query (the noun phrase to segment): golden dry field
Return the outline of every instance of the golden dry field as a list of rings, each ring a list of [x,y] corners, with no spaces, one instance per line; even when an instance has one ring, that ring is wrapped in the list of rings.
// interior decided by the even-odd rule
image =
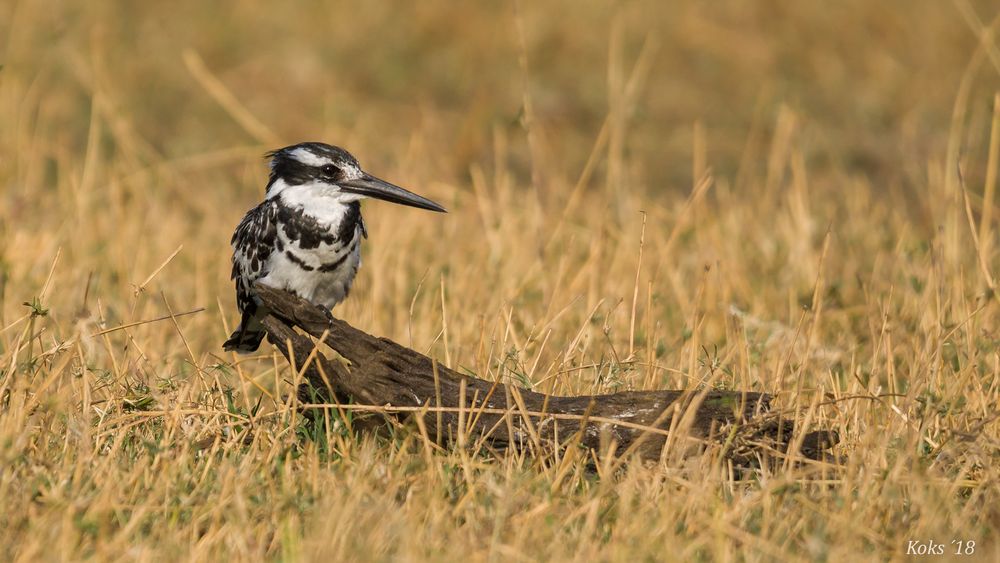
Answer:
[[[253,3],[4,0],[0,13],[0,561],[451,561],[729,561],[1000,560],[1000,197],[1000,6],[988,0],[784,1],[321,2]],[[799,427],[836,429],[842,439],[827,462],[784,462],[735,473],[713,448],[667,464],[619,463],[598,451],[569,463],[434,447],[411,425],[377,437],[305,418],[291,390],[299,376],[269,344],[250,357],[223,352],[221,345],[238,319],[230,274],[230,235],[243,214],[261,199],[267,175],[263,152],[307,139],[345,146],[373,173],[444,204],[447,216],[370,200],[363,206],[369,234],[355,290],[333,314],[368,332],[394,339],[458,370],[558,394],[711,387],[769,392]]]

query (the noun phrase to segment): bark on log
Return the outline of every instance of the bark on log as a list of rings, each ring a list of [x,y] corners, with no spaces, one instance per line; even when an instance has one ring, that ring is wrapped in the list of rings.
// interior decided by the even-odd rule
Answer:
[[[269,314],[262,321],[269,339],[297,370],[302,370],[309,386],[300,388],[300,399],[309,404],[318,393],[321,401],[342,404],[381,406],[401,419],[418,417],[430,438],[504,451],[514,446],[536,454],[570,444],[603,453],[610,447],[617,455],[634,454],[645,460],[659,459],[668,443],[674,452],[713,443],[722,445],[724,455],[740,464],[752,462],[761,451],[782,451],[796,441],[791,422],[768,415],[771,397],[765,393],[715,390],[687,391],[633,391],[591,396],[554,396],[460,374],[386,338],[373,337],[330,315],[329,311],[283,291],[257,283],[255,291]],[[817,459],[838,440],[835,432],[819,431],[800,436],[802,455]],[[350,362],[350,368],[337,359],[328,359],[310,338],[295,331],[293,326],[320,340]]]

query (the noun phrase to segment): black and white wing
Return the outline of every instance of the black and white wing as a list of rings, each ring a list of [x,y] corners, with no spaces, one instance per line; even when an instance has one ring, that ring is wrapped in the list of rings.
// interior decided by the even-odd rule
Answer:
[[[256,319],[257,303],[253,296],[251,289],[255,281],[267,275],[267,270],[271,255],[281,243],[277,233],[277,204],[269,199],[249,211],[238,225],[231,240],[233,248],[233,264],[231,277],[235,281],[237,304],[242,316],[240,325],[224,345],[224,349],[247,353],[256,350],[265,334]]]
[[[251,288],[254,282],[267,275],[268,261],[279,243],[277,231],[277,213],[278,207],[275,202],[268,200],[249,211],[238,225],[231,239],[233,250],[233,265],[231,277],[235,280],[238,307],[242,313],[252,313],[255,305],[251,295]]]

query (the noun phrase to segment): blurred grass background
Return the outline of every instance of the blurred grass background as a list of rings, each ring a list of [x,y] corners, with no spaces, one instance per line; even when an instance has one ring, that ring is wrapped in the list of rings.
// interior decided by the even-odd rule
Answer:
[[[320,558],[729,559],[893,558],[905,556],[907,540],[977,540],[979,557],[996,556],[1000,515],[996,270],[997,101],[1000,79],[997,7],[990,1],[620,2],[219,3],[47,2],[20,0],[0,5],[0,397],[0,493],[4,559],[316,559]],[[372,172],[445,204],[445,218],[376,202],[364,205],[370,236],[354,295],[334,313],[362,328],[429,352],[450,365],[560,393],[711,385],[776,392],[787,408],[836,397],[812,419],[844,435],[843,467],[763,469],[756,480],[738,482],[710,452],[681,467],[631,468],[621,475],[594,475],[581,463],[567,475],[526,460],[469,459],[454,452],[422,453],[418,437],[404,430],[390,442],[332,432],[310,435],[283,398],[293,374],[269,351],[242,361],[221,352],[220,344],[237,318],[229,275],[231,229],[264,192],[264,151],[307,139],[344,145]],[[200,313],[91,336],[102,330],[205,307]]]

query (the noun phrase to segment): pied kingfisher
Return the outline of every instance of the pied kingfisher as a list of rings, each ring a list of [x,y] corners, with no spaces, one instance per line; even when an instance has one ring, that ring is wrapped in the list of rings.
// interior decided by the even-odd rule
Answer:
[[[439,212],[446,210],[434,202],[370,175],[361,169],[356,159],[342,148],[316,142],[306,142],[270,152],[270,175],[264,201],[249,211],[238,225],[231,241],[234,250],[232,276],[235,281],[238,307],[242,314],[240,326],[224,344],[224,349],[247,353],[257,350],[264,334],[260,321],[262,313],[250,289],[256,281],[289,291],[313,303],[331,309],[347,296],[360,264],[360,243],[367,235],[360,211],[360,200],[368,197]]]

